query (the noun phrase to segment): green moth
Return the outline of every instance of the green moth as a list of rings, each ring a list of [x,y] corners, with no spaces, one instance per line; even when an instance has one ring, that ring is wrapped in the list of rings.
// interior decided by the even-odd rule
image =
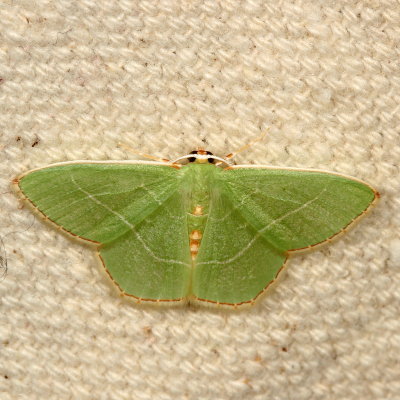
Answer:
[[[73,236],[94,243],[97,247],[99,256],[110,277],[124,295],[131,296],[138,301],[169,302],[199,301],[235,307],[253,302],[277,277],[291,252],[308,249],[332,239],[359,219],[378,198],[380,194],[367,184],[356,179],[325,171],[259,166],[228,165],[228,160],[199,149],[172,162],[136,161],[84,161],[61,163],[28,172],[14,180],[20,193],[45,217]]]

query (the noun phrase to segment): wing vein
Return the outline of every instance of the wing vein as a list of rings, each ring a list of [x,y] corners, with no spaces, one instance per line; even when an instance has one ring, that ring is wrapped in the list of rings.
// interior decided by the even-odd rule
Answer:
[[[135,229],[135,226],[128,221],[125,217],[102,202],[93,195],[81,187],[75,179],[71,173],[70,176],[71,180],[76,188],[87,196],[87,198],[110,212],[119,218],[121,222],[122,222],[132,231],[148,253],[152,257],[159,262],[163,262],[171,264],[175,264],[190,265],[178,260],[169,259],[165,259],[157,256],[147,245],[139,234]]]
[[[239,251],[233,256],[227,259],[221,261],[213,260],[208,261],[200,262],[196,265],[215,264],[220,264],[218,265],[228,264],[234,261],[243,255],[247,251],[248,251],[258,238],[268,229],[272,226],[280,222],[294,213],[298,212],[302,209],[307,207],[318,199],[327,189],[325,188],[313,198],[303,204],[299,207],[295,209],[290,211],[269,223],[260,230],[258,230],[255,236],[250,240],[246,246]]]

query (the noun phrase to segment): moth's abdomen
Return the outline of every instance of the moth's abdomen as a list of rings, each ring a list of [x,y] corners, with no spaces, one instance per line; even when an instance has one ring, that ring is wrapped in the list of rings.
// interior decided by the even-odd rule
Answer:
[[[188,238],[192,262],[196,259],[199,250],[206,225],[210,206],[210,184],[212,184],[214,174],[217,168],[213,165],[195,164],[191,164],[185,167],[185,178],[189,188],[191,189],[188,191],[187,212]]]
[[[195,260],[199,250],[205,227],[207,220],[207,215],[203,215],[204,208],[200,205],[196,205],[191,211],[188,215],[188,223],[189,245],[191,254],[191,258],[193,261]]]
[[[194,230],[190,233],[189,237],[190,241],[190,246],[191,256],[192,260],[195,260],[199,250],[200,246],[201,239],[203,235],[201,231],[199,230]]]

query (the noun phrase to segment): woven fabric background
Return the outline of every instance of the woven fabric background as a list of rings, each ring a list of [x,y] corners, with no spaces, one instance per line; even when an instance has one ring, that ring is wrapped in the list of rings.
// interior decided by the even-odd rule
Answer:
[[[8,270],[0,282],[0,398],[5,400],[60,399],[133,399],[150,400],[189,399],[271,399],[400,399],[400,229],[400,2],[393,0],[338,1],[286,0],[266,2],[261,0],[133,1],[2,0],[0,7],[0,232],[4,247],[0,247],[3,271],[7,260]],[[137,305],[120,298],[98,264],[93,249],[73,241],[32,214],[11,190],[10,180],[24,171],[57,162],[84,159],[102,160],[135,158],[117,145],[120,141],[146,153],[174,159],[200,146],[222,156],[251,141],[269,127],[268,137],[237,156],[236,162],[325,169],[355,176],[375,186],[383,195],[377,207],[353,229],[332,244],[311,253],[293,256],[279,285],[251,308],[241,311],[212,310],[200,307],[156,308]]]

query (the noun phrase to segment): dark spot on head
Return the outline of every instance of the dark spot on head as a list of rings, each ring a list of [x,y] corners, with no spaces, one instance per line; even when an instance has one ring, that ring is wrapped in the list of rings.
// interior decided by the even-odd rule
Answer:
[[[208,158],[208,162],[212,164],[216,161],[215,160],[214,158]]]
[[[188,161],[190,162],[194,162],[196,161],[196,157],[188,157]],[[198,154],[198,151],[196,150],[192,151],[188,154]]]

